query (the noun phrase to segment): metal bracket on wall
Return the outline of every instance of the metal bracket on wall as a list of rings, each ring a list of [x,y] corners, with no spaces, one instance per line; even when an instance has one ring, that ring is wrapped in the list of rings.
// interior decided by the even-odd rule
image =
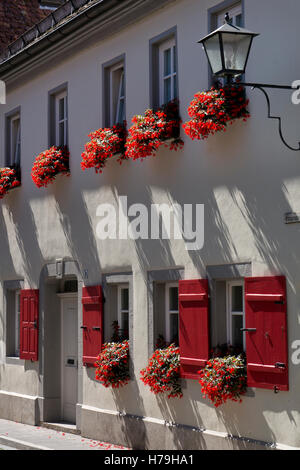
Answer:
[[[255,89],[259,89],[264,95],[266,99],[268,108],[268,119],[274,119],[278,121],[278,128],[280,137],[282,141],[286,147],[293,151],[300,151],[300,141],[297,148],[293,147],[288,144],[283,135],[281,117],[279,116],[272,116],[271,113],[270,99],[265,89],[266,88],[278,89],[287,90],[291,90],[295,91],[300,89],[300,86],[294,87],[287,85],[279,85],[265,84],[255,83],[235,82],[230,83],[238,86],[241,85],[241,86],[250,87],[254,90]]]

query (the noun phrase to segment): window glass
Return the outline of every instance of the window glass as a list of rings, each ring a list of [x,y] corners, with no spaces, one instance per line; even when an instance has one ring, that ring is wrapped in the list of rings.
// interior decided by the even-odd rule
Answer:
[[[179,317],[178,294],[178,286],[166,284],[166,336],[165,336],[167,344],[174,343],[178,346],[179,326]]]
[[[166,104],[177,97],[177,50],[175,42],[175,37],[161,44],[159,49],[160,61],[159,59],[160,67],[160,105]]]
[[[20,166],[21,140],[21,130],[20,115],[18,114],[10,118],[9,119],[9,132],[10,138],[9,147],[8,152],[9,150],[9,159],[8,164],[12,166]]]
[[[117,124],[122,124],[125,119],[125,75],[124,66],[119,64],[110,70],[110,126]]]

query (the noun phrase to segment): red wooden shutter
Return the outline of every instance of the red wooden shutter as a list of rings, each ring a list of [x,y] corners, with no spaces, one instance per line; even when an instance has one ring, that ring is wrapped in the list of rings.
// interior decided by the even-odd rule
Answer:
[[[200,280],[187,280],[179,281],[179,341],[180,349],[181,377],[193,379],[198,379],[197,371],[206,365],[209,358],[209,310],[208,287],[208,282],[205,278]]]
[[[20,358],[27,360],[38,361],[38,346],[39,332],[38,328],[39,312],[39,290],[21,290],[20,299]]]
[[[267,277],[245,278],[245,300],[246,328],[251,330],[246,332],[246,343],[247,365],[248,386],[277,390],[288,390],[288,360],[287,337],[287,318],[286,295],[286,281],[284,276],[279,276],[275,277]]]
[[[82,293],[83,315],[83,322],[82,326],[83,334],[83,365],[93,365],[102,349],[103,335],[103,303],[102,286],[93,286],[91,287],[84,287]]]

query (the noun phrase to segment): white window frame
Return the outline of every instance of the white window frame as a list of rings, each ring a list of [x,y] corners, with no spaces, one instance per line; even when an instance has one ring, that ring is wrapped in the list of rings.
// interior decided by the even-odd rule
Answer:
[[[9,144],[9,157],[10,159],[9,164],[12,166],[16,165],[16,166],[20,165],[21,153],[21,118],[19,113],[16,114],[10,117],[9,122],[10,129],[9,130],[10,141]],[[19,123],[16,135],[13,131],[15,121],[19,121]]]
[[[178,310],[171,310],[170,305],[170,289],[174,287],[178,289],[179,288],[178,283],[166,283],[165,288],[165,330],[166,336],[165,340],[168,345],[171,341],[171,328],[170,315],[173,314],[177,314],[178,316],[178,335],[179,333],[179,301],[178,304]]]
[[[20,356],[20,295],[21,291],[16,289],[15,294],[15,313],[14,311],[15,317],[15,356],[18,357]]]
[[[61,146],[59,139],[60,134],[59,130],[60,128],[60,124],[63,123],[64,125],[64,141],[63,146],[67,146],[68,142],[67,143],[68,127],[68,112],[67,105],[68,107],[67,98],[67,91],[65,90],[55,95],[55,143],[57,147]],[[64,116],[60,119],[59,112],[59,102],[63,99],[64,101]]]
[[[226,286],[227,308],[227,340],[230,345],[232,345],[233,338],[232,335],[232,316],[243,315],[243,328],[245,328],[245,313],[244,290],[244,280],[236,280],[234,281],[227,281]],[[243,312],[232,311],[232,286],[241,286],[243,290],[243,294],[242,298],[243,304]],[[246,351],[246,339],[245,332],[243,332],[243,350]]]
[[[177,46],[175,37],[168,40],[163,42],[159,47],[159,96],[160,106],[168,103],[165,100],[164,91],[164,87],[165,81],[171,79],[171,96],[169,102],[177,98]],[[171,49],[171,69],[169,74],[165,75],[164,72],[165,68],[164,65],[165,51]],[[173,52],[175,48],[175,53]]]
[[[124,332],[123,314],[127,314],[128,316],[128,334],[129,336],[129,285],[127,284],[119,284],[118,287],[118,296],[117,300],[118,316],[118,325],[122,332]],[[122,290],[125,290],[123,289],[128,289],[128,309],[123,309],[122,306]]]
[[[109,85],[110,91],[110,95],[109,99],[110,99],[109,105],[110,115],[110,125],[111,127],[118,123],[121,125],[126,118],[125,113],[126,98],[125,81],[125,67],[123,61],[110,68],[110,87]],[[120,80],[118,86],[118,95],[116,99],[116,106],[114,103],[115,100],[114,91],[115,88],[114,83],[115,72],[122,69],[120,76]],[[118,116],[119,118],[120,106],[122,100],[124,104],[123,110],[124,108],[124,114],[122,122],[119,122]],[[122,85],[124,88],[124,95],[122,95]]]
[[[217,28],[218,28],[224,24],[225,13],[229,13],[229,17],[233,19],[232,24],[236,26],[236,20],[237,16],[241,15],[243,21],[243,12],[242,5],[243,4],[239,3],[234,5],[217,13]]]

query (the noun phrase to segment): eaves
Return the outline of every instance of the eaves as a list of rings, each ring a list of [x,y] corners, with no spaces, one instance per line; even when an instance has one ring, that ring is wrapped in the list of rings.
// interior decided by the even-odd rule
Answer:
[[[77,51],[91,43],[94,38],[98,41],[115,34],[125,27],[136,22],[157,10],[176,0],[101,0],[93,2],[91,7],[65,19],[59,24],[35,39],[26,46],[0,63],[0,79],[5,81],[8,86],[25,75],[48,63],[53,63],[61,54],[65,54],[76,50]]]

